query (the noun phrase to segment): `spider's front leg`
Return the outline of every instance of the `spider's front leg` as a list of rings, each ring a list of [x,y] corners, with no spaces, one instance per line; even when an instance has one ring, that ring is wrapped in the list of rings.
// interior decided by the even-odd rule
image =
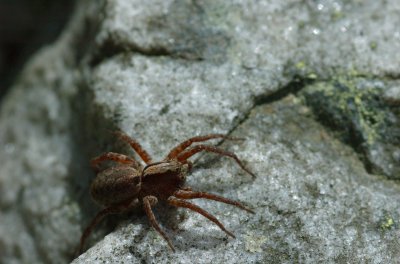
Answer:
[[[78,250],[76,251],[76,255],[77,255],[81,254],[86,240],[93,230],[96,225],[99,224],[104,217],[110,214],[116,214],[129,208],[130,203],[128,203],[124,202],[124,203],[108,207],[102,210],[94,217],[90,223],[85,229],[81,236],[80,243]]]
[[[152,163],[152,159],[145,149],[134,139],[130,137],[124,133],[120,131],[115,131],[114,134],[116,135],[122,140],[129,144],[131,147],[140,157],[146,164],[148,164]]]
[[[153,227],[166,241],[173,252],[175,252],[175,250],[171,241],[164,231],[163,231],[158,223],[152,210],[151,207],[157,204],[158,200],[156,197],[152,196],[147,196],[143,198],[143,200],[144,208],[147,216],[150,222]]]
[[[180,153],[177,157],[178,161],[185,163],[187,162],[187,159],[196,154],[203,151],[208,152],[212,152],[220,155],[229,157],[235,160],[236,162],[242,169],[255,178],[257,176],[244,166],[244,165],[236,155],[232,152],[226,151],[217,147],[209,145],[200,144],[192,147]]]
[[[113,161],[121,164],[125,164],[133,167],[136,169],[140,169],[141,165],[134,159],[122,154],[118,153],[111,152],[107,152],[91,160],[91,166],[95,172],[99,172],[100,170],[100,163],[101,163],[105,161]]]
[[[193,137],[186,140],[181,143],[170,151],[166,158],[168,160],[175,158],[182,152],[194,143],[199,142],[201,142],[213,139],[222,138],[230,140],[242,140],[241,138],[237,138],[229,137],[223,134],[208,134],[210,135],[199,136]]]

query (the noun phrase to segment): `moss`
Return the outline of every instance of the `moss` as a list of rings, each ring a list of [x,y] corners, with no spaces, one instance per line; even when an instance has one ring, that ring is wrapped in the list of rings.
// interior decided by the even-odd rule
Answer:
[[[384,229],[386,229],[391,228],[394,224],[393,218],[389,217],[387,217],[384,222],[381,223],[381,227]]]
[[[395,224],[395,222],[391,215],[385,215],[385,216],[382,220],[379,225],[380,229],[385,230],[391,229],[394,228]]]
[[[344,14],[343,12],[338,10],[339,11],[332,12],[331,17],[333,21],[336,21],[341,19],[344,18]]]
[[[371,145],[381,138],[386,119],[386,109],[380,98],[381,90],[371,81],[360,78],[337,78],[326,82],[318,82],[306,88],[304,94],[306,101],[312,108],[322,122],[337,130],[341,131],[341,135],[344,140],[353,144],[366,144]]]
[[[304,61],[301,60],[294,64],[294,72],[299,76],[306,76],[304,77],[308,80],[314,80],[318,78],[318,76],[310,66]]]
[[[372,51],[376,50],[378,45],[377,42],[373,41],[372,40],[369,44],[371,50],[374,50]]]
[[[394,154],[400,145],[400,124],[397,117],[397,110],[385,102],[383,96],[384,90],[386,86],[384,81],[363,75],[356,70],[350,70],[344,76],[339,75],[328,80],[323,80],[315,81],[301,90],[300,94],[303,98],[305,103],[311,109],[318,120],[323,124],[335,132],[342,141],[348,144],[358,153],[366,168],[370,173],[381,174],[393,179],[400,179],[400,166]]]
[[[295,64],[296,69],[298,69],[300,71],[304,70],[306,67],[306,63],[304,61],[300,61]]]

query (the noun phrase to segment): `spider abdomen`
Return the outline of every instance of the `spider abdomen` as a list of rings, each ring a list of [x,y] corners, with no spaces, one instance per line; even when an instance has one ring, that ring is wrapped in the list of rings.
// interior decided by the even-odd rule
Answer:
[[[108,206],[113,204],[117,204],[137,197],[140,190],[140,176],[139,172],[135,169],[131,167],[125,166],[118,166],[116,167],[112,167],[100,172],[94,180],[91,186],[91,194],[94,200],[98,203],[104,206]]]

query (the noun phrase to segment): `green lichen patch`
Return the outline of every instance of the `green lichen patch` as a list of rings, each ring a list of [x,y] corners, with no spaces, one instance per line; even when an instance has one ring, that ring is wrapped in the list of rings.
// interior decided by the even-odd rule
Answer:
[[[381,221],[379,225],[379,226],[382,230],[386,230],[391,229],[395,227],[395,222],[393,218],[389,215],[385,215],[385,216]]]
[[[382,215],[377,223],[377,228],[382,231],[385,232],[392,230],[397,230],[398,228],[398,214],[396,213],[392,213],[389,211],[384,210]]]
[[[367,87],[363,89],[357,88],[354,82],[341,82],[336,80],[331,82],[318,82],[308,87],[304,94],[307,102],[313,109],[321,121],[342,132],[342,137],[348,142],[353,144],[357,142],[365,142],[372,145],[380,136],[380,132],[384,126],[385,122],[385,111],[381,108],[384,108],[379,98],[380,91],[374,87]]]
[[[386,175],[391,178],[400,178],[400,168],[392,154],[400,147],[399,130],[399,123],[396,116],[382,98],[383,93],[385,89],[385,83],[379,80],[356,77],[339,77],[326,81],[322,81],[316,82],[304,88],[302,92],[306,103],[313,111],[319,121],[331,129],[335,131],[342,140],[353,147],[362,157],[368,170],[375,173],[381,173]],[[381,157],[379,161],[376,158],[377,154]]]

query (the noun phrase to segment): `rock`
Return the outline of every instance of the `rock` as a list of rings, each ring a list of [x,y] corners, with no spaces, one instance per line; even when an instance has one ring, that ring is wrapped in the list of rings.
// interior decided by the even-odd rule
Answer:
[[[387,178],[397,178],[399,142],[396,132],[399,127],[398,112],[391,103],[396,96],[386,90],[394,88],[400,64],[397,28],[400,19],[395,11],[399,4],[394,0],[388,1],[303,3],[275,1],[254,3],[215,1],[198,2],[194,1],[86,1],[79,2],[74,16],[61,38],[33,57],[0,107],[0,158],[3,162],[0,172],[0,238],[1,263],[68,262],[72,260],[82,231],[100,208],[91,201],[88,189],[94,175],[89,166],[89,159],[108,150],[131,153],[108,131],[119,129],[136,138],[156,160],[162,159],[173,146],[191,136],[217,132],[247,139],[243,141],[221,142],[223,148],[235,152],[258,177],[253,180],[231,160],[210,154],[195,158],[196,166],[188,181],[188,186],[242,201],[256,211],[255,216],[221,203],[200,200],[195,202],[216,216],[237,238],[231,239],[200,215],[159,205],[154,212],[173,242],[178,252],[172,253],[162,238],[152,229],[140,208],[130,213],[110,217],[97,227],[88,244],[89,249],[72,262],[148,263],[180,263],[307,262],[364,262],[391,263],[400,257],[396,245],[399,221],[398,206],[400,198],[398,184]],[[366,147],[360,151],[370,139],[363,129],[359,112],[343,109],[335,102],[341,98],[351,102],[361,100],[361,105],[382,117],[385,131],[391,132],[384,140],[372,142],[381,150]],[[355,96],[363,91],[359,84],[374,84],[373,96]],[[343,76],[347,79],[345,88],[354,93],[343,92],[333,84]],[[353,130],[360,134],[358,145],[346,140]],[[321,110],[324,115],[334,115],[335,127],[321,119]],[[385,133],[377,128],[378,135]]]

